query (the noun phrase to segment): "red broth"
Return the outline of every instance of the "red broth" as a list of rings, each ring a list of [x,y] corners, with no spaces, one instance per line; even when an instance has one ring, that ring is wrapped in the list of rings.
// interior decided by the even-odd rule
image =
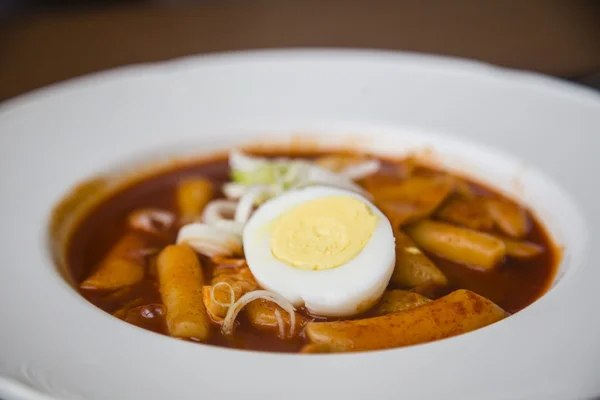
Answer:
[[[176,213],[175,190],[182,179],[193,177],[203,177],[208,179],[218,188],[230,178],[227,160],[223,159],[197,164],[164,172],[134,184],[114,194],[90,212],[76,228],[68,244],[67,255],[68,266],[75,281],[79,284],[89,275],[110,249],[127,231],[127,215],[137,209],[151,207],[166,209]],[[445,260],[432,254],[427,254],[448,278],[449,285],[433,293],[433,297],[442,296],[456,289],[468,289],[490,299],[509,313],[516,313],[540,297],[551,284],[559,258],[558,253],[539,221],[531,214],[532,228],[524,239],[544,247],[544,253],[528,261],[506,257],[500,266],[491,271],[482,271]],[[146,275],[141,282],[130,287],[109,291],[80,289],[81,294],[89,301],[101,309],[141,328],[168,335],[161,298],[153,265],[156,254],[146,257]],[[307,341],[303,334],[292,340],[282,340],[272,333],[258,330],[251,326],[244,315],[240,313],[234,339],[228,339],[220,334],[214,334],[209,344],[233,348],[277,352],[298,352]],[[401,180],[404,169],[403,161],[383,160],[383,167],[375,178],[384,181]],[[175,242],[176,230],[172,230],[162,238],[151,238],[153,246],[161,248]],[[467,185],[476,192],[491,196],[501,196],[490,188],[468,180]],[[212,275],[212,266],[209,259],[200,255],[206,282],[210,282]],[[420,167],[413,172],[418,175],[438,174],[442,171]],[[315,318],[303,310],[299,310],[310,318]],[[369,317],[368,313],[353,318]]]

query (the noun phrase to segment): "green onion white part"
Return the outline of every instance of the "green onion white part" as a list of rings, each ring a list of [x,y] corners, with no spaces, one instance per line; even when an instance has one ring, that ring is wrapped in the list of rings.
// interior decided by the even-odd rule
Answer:
[[[260,204],[262,199],[265,197],[272,197],[273,189],[265,185],[256,185],[248,188],[240,199],[235,210],[234,220],[238,223],[245,224],[250,217],[255,205]]]
[[[275,309],[274,314],[277,321],[278,326],[279,330],[279,335],[281,339],[285,338],[285,327],[283,319],[279,310],[280,309]],[[291,336],[294,334],[292,333],[289,335]]]
[[[202,216],[202,220],[205,224],[210,225],[222,230],[241,236],[244,225],[243,223],[239,223],[232,219],[239,207],[237,202],[228,200],[222,200],[221,199],[212,201],[206,205]]]
[[[246,186],[247,189],[256,184],[268,185],[272,188],[275,195],[279,194],[287,190],[316,184],[332,186],[349,190],[368,196],[365,190],[354,182],[353,179],[360,179],[377,172],[381,164],[376,160],[369,160],[350,167],[338,174],[305,160],[294,160],[282,158],[271,160],[266,158],[249,156],[238,150],[231,150],[229,161],[233,179],[235,184]],[[229,186],[224,190],[226,195],[239,198],[242,187],[238,186]]]
[[[241,198],[248,186],[239,183],[231,182],[227,182],[222,186],[222,190],[225,196],[229,199],[236,200]]]
[[[235,302],[235,293],[233,288],[229,283],[225,282],[219,282],[215,284],[211,287],[210,294],[210,300],[214,303],[219,305],[222,307],[227,309],[232,306]],[[228,303],[224,303],[217,300],[215,296],[215,290],[221,286],[226,286],[228,289],[230,294],[229,301]]]
[[[371,199],[371,195],[359,185],[355,183],[350,179],[326,169],[309,163],[306,167],[305,178],[298,183],[297,187],[301,187],[313,185],[322,185],[335,187],[355,192]]]
[[[326,185],[356,192],[370,199],[370,194],[353,181],[375,173],[380,167],[378,160],[369,160],[349,167],[340,173],[336,173],[306,160],[294,160],[285,158],[269,159],[247,155],[235,149],[230,152],[229,161],[233,182],[224,183],[222,190],[228,200],[215,200],[206,205],[201,223],[194,223],[183,226],[178,234],[178,242],[184,241],[198,252],[211,257],[218,255],[228,256],[242,250],[241,236],[245,225],[255,208],[266,201],[289,190],[315,185]]]
[[[221,330],[224,335],[232,335],[235,327],[235,320],[240,311],[249,303],[258,299],[262,299],[273,302],[289,313],[290,317],[290,336],[292,336],[295,331],[295,326],[296,322],[295,317],[295,308],[289,301],[279,294],[265,290],[256,290],[251,292],[246,293],[237,300],[233,305],[229,307]],[[283,319],[280,323],[283,324]]]
[[[227,256],[233,254],[242,252],[242,244],[240,236],[236,234],[230,233],[211,225],[200,223],[192,223],[183,226],[179,231],[176,242],[178,244],[185,244],[192,248],[197,252],[210,257],[221,256]]]
[[[362,179],[377,172],[381,166],[379,160],[369,160],[350,166],[341,171],[340,175],[353,180],[357,180]]]

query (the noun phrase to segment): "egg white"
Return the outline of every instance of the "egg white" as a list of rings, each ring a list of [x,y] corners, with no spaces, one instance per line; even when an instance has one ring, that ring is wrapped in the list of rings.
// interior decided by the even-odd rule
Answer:
[[[395,240],[390,222],[372,203],[358,193],[337,188],[322,186],[311,186],[305,188],[288,191],[268,201],[258,208],[246,225],[243,232],[243,246],[248,265],[255,278],[263,288],[280,294],[297,307],[304,306],[313,314],[321,316],[339,317],[350,316],[366,310],[378,300],[387,286],[395,265]],[[379,219],[371,237],[360,253],[343,265],[327,270],[314,271],[299,269],[277,259],[271,251],[270,241],[274,221],[289,209],[307,201],[330,196],[349,196],[360,200],[366,204]]]

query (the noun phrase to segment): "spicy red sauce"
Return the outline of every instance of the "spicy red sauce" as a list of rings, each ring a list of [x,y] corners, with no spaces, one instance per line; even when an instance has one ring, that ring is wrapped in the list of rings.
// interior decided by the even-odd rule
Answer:
[[[71,274],[77,283],[82,282],[116,242],[125,234],[127,215],[137,209],[151,207],[161,208],[177,212],[175,205],[175,191],[178,184],[183,178],[198,177],[207,178],[218,188],[229,179],[228,160],[224,159],[183,167],[159,174],[115,193],[92,211],[75,230],[68,245],[67,258]],[[525,240],[541,245],[544,249],[543,254],[526,261],[507,257],[502,264],[492,271],[482,271],[442,259],[432,254],[427,254],[448,278],[449,285],[435,293],[436,298],[459,288],[468,289],[488,298],[510,313],[519,311],[540,297],[551,284],[558,261],[558,253],[540,223],[531,215],[532,228]],[[163,334],[167,334],[154,266],[156,254],[146,257],[147,272],[143,281],[131,287],[109,292],[96,290],[79,290],[86,299],[101,309],[139,327]],[[281,340],[270,332],[259,331],[252,327],[241,312],[234,340],[215,334],[209,343],[219,346],[256,350],[282,352],[297,352],[306,342],[302,336],[292,340]],[[385,161],[381,173],[384,180],[395,179],[395,171],[402,171],[397,161]],[[161,248],[175,241],[176,233],[175,228],[162,238],[150,238],[155,246]],[[474,191],[490,196],[501,196],[489,188],[471,181],[466,181]],[[210,282],[212,275],[212,265],[207,258],[200,256],[206,282]],[[427,175],[440,173],[436,170],[420,167],[413,173]],[[311,318],[305,311],[299,310]]]

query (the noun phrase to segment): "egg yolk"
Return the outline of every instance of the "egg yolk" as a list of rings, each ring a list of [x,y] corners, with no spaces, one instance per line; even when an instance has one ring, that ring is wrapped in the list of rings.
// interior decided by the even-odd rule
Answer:
[[[278,217],[274,224],[270,242],[271,250],[274,256],[279,260],[297,268],[305,270],[325,270],[335,268],[348,262],[360,253],[372,236],[379,219],[367,204],[356,198],[349,196],[331,196],[308,201],[294,207]]]

